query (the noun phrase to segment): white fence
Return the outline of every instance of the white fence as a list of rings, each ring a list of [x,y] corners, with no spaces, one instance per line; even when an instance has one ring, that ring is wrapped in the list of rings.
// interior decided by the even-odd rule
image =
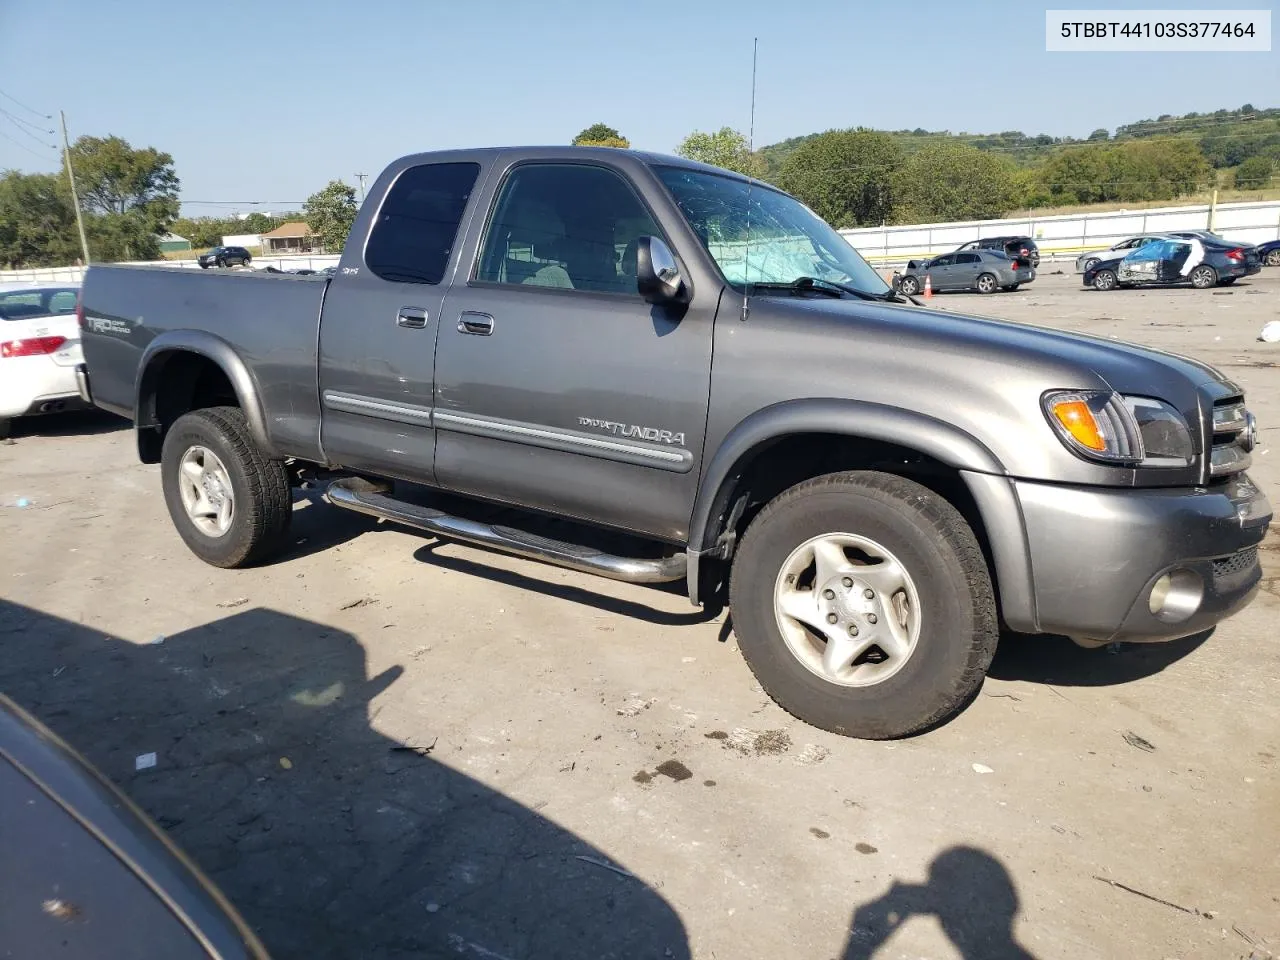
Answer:
[[[1072,257],[1088,250],[1104,249],[1121,239],[1140,234],[1178,230],[1211,229],[1230,240],[1255,244],[1280,238],[1280,201],[1221,203],[1213,209],[1210,223],[1210,205],[1202,205],[1062,215],[965,222],[846,229],[839,232],[870,262],[890,263],[947,252],[967,242],[989,236],[1026,235],[1035,239],[1043,258]]]
[[[1233,241],[1256,244],[1280,238],[1280,201],[1223,203],[1213,207],[1201,205],[1020,218],[932,224],[871,227],[841,230],[842,236],[872,263],[887,264],[949,251],[966,242],[988,236],[1027,235],[1035,238],[1043,259],[1074,257],[1087,250],[1104,249],[1117,241],[1138,234],[1177,230],[1210,229]],[[307,269],[316,270],[339,263],[339,255],[302,255],[254,258],[253,266],[260,270],[270,265],[282,270]],[[84,273],[82,267],[63,267],[0,272],[0,281],[79,281]],[[175,268],[196,268],[195,260],[147,263]]]
[[[83,277],[84,267],[70,267],[45,268],[11,271],[0,271],[0,282],[79,282]],[[271,266],[281,270],[292,270],[303,269],[318,270],[331,266],[336,266],[340,259],[338,255],[306,255],[300,256],[260,257],[252,259],[253,268],[261,270]],[[160,266],[178,269],[199,269],[196,260],[164,260],[130,264],[140,266]]]

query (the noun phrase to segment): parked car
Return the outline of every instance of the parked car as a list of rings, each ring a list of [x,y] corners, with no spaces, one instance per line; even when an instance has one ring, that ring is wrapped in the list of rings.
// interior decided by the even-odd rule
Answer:
[[[1165,234],[1146,234],[1125,239],[1113,245],[1109,249],[1100,251],[1090,251],[1083,253],[1075,260],[1075,272],[1083,273],[1105,260],[1122,258],[1134,250],[1139,249],[1149,243],[1164,238]]]
[[[1187,283],[1198,289],[1231,284],[1242,277],[1258,273],[1262,269],[1255,248],[1203,241],[1193,238],[1176,238],[1171,236],[1138,249],[1124,257],[1102,261],[1086,271],[1083,277],[1084,285],[1103,291],[1138,285],[1169,285]],[[1188,260],[1196,258],[1188,268]]]
[[[1003,253],[986,250],[971,250],[965,252],[949,253],[927,260],[911,260],[900,276],[899,289],[906,295],[916,295],[925,288],[925,278],[929,277],[932,291],[975,291],[985,294],[993,293],[997,290],[1014,291],[1019,285],[1033,281],[1036,275],[1029,261],[1020,257],[1012,260]]]
[[[249,266],[252,260],[252,256],[246,248],[234,246],[217,246],[196,258],[200,268],[206,269],[210,267]]]
[[[1011,258],[1019,257],[1027,259],[1031,262],[1032,267],[1038,267],[1040,260],[1040,255],[1037,244],[1030,236],[1002,236],[983,238],[961,245],[956,252],[975,250],[989,250],[1002,252]]]
[[[1268,266],[1280,266],[1280,239],[1257,245],[1256,250],[1261,262]]]
[[[17,957],[111,957],[224,960],[267,960],[266,950],[228,901],[159,828],[78,753],[4,695],[0,695],[0,819],[4,836],[0,878],[5,956]]]
[[[86,394],[102,407],[135,419],[138,455],[157,470],[172,523],[193,553],[215,567],[244,567],[290,545],[291,483],[325,482],[328,503],[429,533],[638,584],[682,580],[692,604],[730,605],[740,650],[764,689],[797,718],[842,735],[881,738],[909,735],[954,714],[977,693],[1002,630],[1069,635],[1083,645],[1174,639],[1204,631],[1249,603],[1262,576],[1256,551],[1272,517],[1266,495],[1245,476],[1258,432],[1239,386],[1212,367],[1167,353],[1041,327],[925,309],[900,298],[835,230],[795,199],[760,181],[683,159],[603,147],[468,149],[404,157],[388,166],[359,210],[334,278],[254,273],[235,278],[145,266],[91,266],[84,283]],[[563,520],[549,536],[510,515],[522,508]],[[512,509],[496,524],[466,501],[500,502]],[[426,506],[409,483],[458,495]],[[629,535],[601,542],[589,526]]]
[[[0,437],[8,436],[12,418],[54,413],[84,407],[76,381],[76,366],[82,362],[80,331],[76,317],[79,284],[0,283]]]

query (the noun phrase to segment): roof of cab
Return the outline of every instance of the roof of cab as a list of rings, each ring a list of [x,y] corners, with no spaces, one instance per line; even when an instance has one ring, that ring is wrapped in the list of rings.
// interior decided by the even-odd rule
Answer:
[[[608,159],[624,155],[650,166],[680,167],[725,176],[777,191],[775,186],[733,171],[681,157],[653,152],[597,146],[549,145],[535,145],[473,148],[425,152],[404,157],[398,162],[411,161],[421,162],[433,157],[448,157],[455,162],[468,155],[476,157],[508,153],[517,154],[526,154],[532,159],[548,159],[556,157],[574,157]]]

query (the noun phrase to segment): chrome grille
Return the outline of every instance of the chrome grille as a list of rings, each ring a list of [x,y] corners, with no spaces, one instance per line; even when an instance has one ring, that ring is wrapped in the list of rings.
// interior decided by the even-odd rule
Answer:
[[[1218,400],[1213,404],[1211,429],[1212,439],[1210,462],[1210,475],[1215,478],[1228,476],[1248,469],[1251,464],[1251,452],[1254,440],[1254,429],[1251,416],[1247,411],[1243,397],[1235,396]]]

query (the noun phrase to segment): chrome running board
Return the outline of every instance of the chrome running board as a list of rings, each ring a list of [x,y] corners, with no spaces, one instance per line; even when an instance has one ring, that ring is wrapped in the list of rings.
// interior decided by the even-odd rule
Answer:
[[[387,488],[358,477],[350,477],[332,482],[325,492],[325,499],[334,506],[404,525],[449,539],[461,541],[587,573],[630,583],[659,583],[684,579],[687,571],[687,556],[683,553],[658,559],[631,558],[607,554],[590,547],[543,537],[505,526],[480,523],[451,515],[439,510],[396,499],[388,495]]]

